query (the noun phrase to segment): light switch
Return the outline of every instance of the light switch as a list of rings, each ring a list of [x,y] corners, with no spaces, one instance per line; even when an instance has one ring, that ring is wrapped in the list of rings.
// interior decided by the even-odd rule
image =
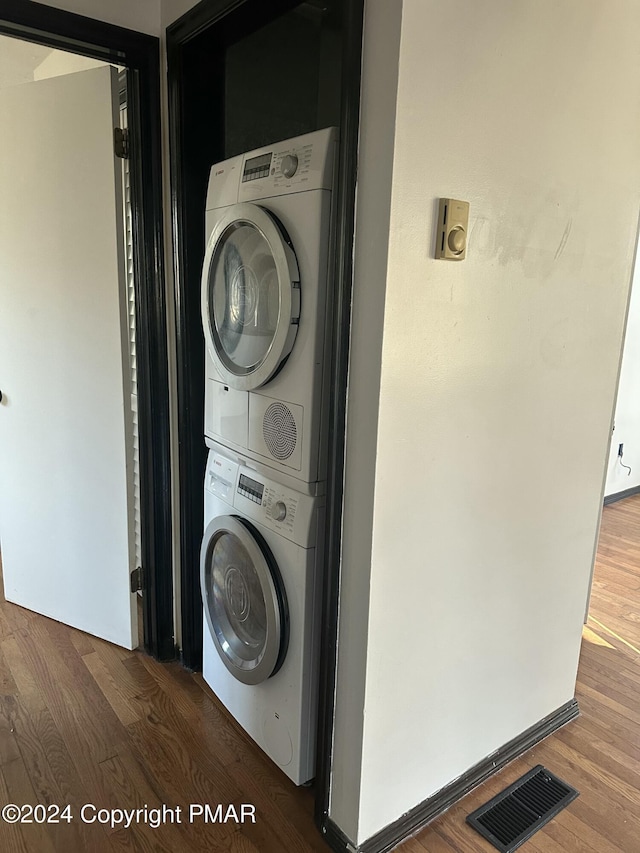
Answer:
[[[469,203],[461,200],[444,198],[439,200],[439,211],[437,235],[436,258],[450,260],[462,260],[466,257],[469,211]]]

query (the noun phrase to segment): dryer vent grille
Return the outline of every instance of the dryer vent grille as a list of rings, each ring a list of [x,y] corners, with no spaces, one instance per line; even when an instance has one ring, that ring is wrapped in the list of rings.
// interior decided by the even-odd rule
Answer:
[[[290,458],[296,448],[297,440],[297,429],[294,417],[290,409],[280,401],[268,406],[263,417],[263,435],[266,446],[273,457],[279,460],[285,460]]]

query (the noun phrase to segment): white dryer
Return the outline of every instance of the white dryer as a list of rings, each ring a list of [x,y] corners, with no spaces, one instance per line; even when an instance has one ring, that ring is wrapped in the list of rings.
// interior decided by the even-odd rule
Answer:
[[[334,127],[245,153],[211,167],[206,209],[207,247],[203,266],[201,308],[206,347],[205,436],[307,484],[324,479],[326,420],[325,394],[327,348],[327,273],[333,173],[336,138]]]
[[[204,610],[203,653],[203,676],[213,691],[250,736],[297,785],[314,777],[321,591],[320,528],[324,509],[320,499],[292,491],[240,464],[233,456],[221,448],[209,452],[205,484],[205,529],[201,551],[201,585]]]

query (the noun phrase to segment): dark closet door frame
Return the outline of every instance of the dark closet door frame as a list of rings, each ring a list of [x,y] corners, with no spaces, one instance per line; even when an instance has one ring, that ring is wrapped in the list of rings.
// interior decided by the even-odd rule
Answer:
[[[344,0],[344,42],[342,62],[341,126],[336,187],[337,205],[332,237],[335,250],[333,269],[336,285],[333,324],[331,379],[329,470],[327,489],[328,536],[322,624],[320,688],[316,782],[316,822],[328,843],[337,850],[345,850],[345,839],[328,817],[330,772],[332,752],[340,572],[342,497],[346,397],[352,281],[352,263],[357,165],[364,0]],[[174,239],[178,390],[179,467],[181,496],[198,495],[202,492],[202,473],[198,466],[198,444],[202,443],[202,425],[192,423],[190,417],[190,378],[192,374],[189,349],[189,327],[184,305],[186,259],[184,255],[184,211],[181,173],[184,85],[182,67],[184,49],[192,39],[242,5],[246,0],[203,0],[167,29],[172,219]],[[181,543],[182,660],[188,666],[200,657],[200,633],[194,628],[202,608],[199,589],[193,580],[193,567],[199,560],[200,529],[195,530],[188,500],[181,503],[180,531]]]
[[[0,33],[51,47],[74,52],[127,67],[128,112],[136,306],[140,456],[141,526],[143,568],[143,613],[145,650],[161,660],[175,658],[173,608],[171,488],[167,330],[163,251],[163,217],[161,183],[160,72],[160,44],[157,38],[27,0],[3,0],[0,10]]]

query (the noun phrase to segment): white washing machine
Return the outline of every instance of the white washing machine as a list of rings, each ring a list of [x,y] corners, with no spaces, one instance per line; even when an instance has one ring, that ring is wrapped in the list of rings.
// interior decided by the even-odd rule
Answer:
[[[326,396],[327,324],[327,274],[336,129],[330,128],[249,152],[212,166],[206,204],[207,247],[203,265],[201,309],[206,345],[205,436],[307,484],[325,479]]]
[[[319,551],[324,508],[321,499],[294,492],[242,465],[221,447],[209,452],[205,483],[205,529],[201,551],[201,585],[204,609],[203,652],[203,675],[208,685],[250,736],[296,784],[302,784],[314,777],[318,682],[319,630],[321,599],[321,563]]]

